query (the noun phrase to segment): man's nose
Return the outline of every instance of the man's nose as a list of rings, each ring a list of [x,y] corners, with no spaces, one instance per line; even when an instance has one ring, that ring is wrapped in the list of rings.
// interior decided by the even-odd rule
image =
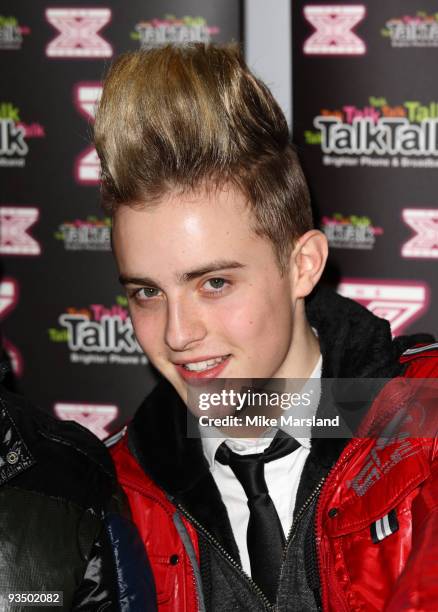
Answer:
[[[167,322],[165,336],[165,341],[169,348],[175,351],[182,351],[190,348],[206,336],[207,331],[202,317],[200,311],[192,301],[181,297],[172,301],[168,300],[168,305]]]

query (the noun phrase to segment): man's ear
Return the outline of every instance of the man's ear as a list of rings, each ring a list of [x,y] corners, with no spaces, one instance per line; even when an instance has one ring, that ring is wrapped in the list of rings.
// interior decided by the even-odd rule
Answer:
[[[328,254],[328,244],[326,236],[320,230],[310,230],[300,237],[297,241],[291,254],[290,266],[289,270],[291,275],[293,296],[296,298],[303,298],[310,294],[313,289],[318,282],[324,270]]]

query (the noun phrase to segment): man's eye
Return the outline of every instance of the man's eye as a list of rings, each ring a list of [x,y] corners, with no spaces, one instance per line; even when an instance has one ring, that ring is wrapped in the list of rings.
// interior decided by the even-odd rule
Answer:
[[[145,301],[151,298],[157,297],[161,291],[157,288],[151,287],[145,287],[140,289],[139,289],[134,292],[134,298],[135,296],[138,300],[142,300]]]
[[[225,279],[221,278],[214,278],[207,280],[204,286],[206,289],[211,291],[212,292],[217,292],[224,288],[226,286],[227,282]]]

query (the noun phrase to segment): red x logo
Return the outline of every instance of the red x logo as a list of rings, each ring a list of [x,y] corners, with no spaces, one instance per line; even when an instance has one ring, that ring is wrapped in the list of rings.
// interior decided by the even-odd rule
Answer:
[[[111,10],[107,8],[96,8],[92,9],[82,8],[48,8],[45,13],[48,22],[56,28],[60,33],[56,38],[47,45],[46,52],[47,57],[70,58],[92,58],[111,57],[113,53],[112,46],[97,33],[111,20]]]
[[[39,209],[31,207],[13,207],[5,206],[0,208],[0,224],[1,228],[0,239],[0,254],[5,255],[28,255],[35,256],[41,254],[41,249],[39,243],[32,237],[28,233],[28,229],[39,219]]]
[[[330,6],[310,5],[304,7],[304,17],[315,27],[315,31],[306,41],[303,48],[304,54],[311,55],[363,55],[366,51],[365,43],[351,30],[365,17],[365,5],[336,5]]]
[[[118,415],[119,409],[114,405],[83,404],[79,403],[56,403],[54,407],[54,411],[57,417],[63,420],[74,420],[94,433],[98,438],[103,439],[109,436],[108,426]]]
[[[438,209],[404,209],[402,213],[402,217],[406,224],[414,230],[415,235],[406,242],[403,246],[401,252],[402,257],[409,258],[438,258]]]
[[[18,302],[19,291],[17,282],[11,278],[4,278],[0,283],[0,321],[7,317],[8,314],[14,309]],[[12,344],[8,340],[4,339],[3,345],[11,360],[12,367],[14,372],[17,376],[21,376],[23,368],[21,355],[18,349]]]
[[[89,121],[94,121],[97,106],[102,92],[102,88],[101,83],[81,83],[76,86],[74,92],[74,102],[79,112]],[[78,183],[94,185],[98,183],[100,178],[100,163],[96,151],[94,147],[89,147],[77,157],[75,165],[75,177]]]
[[[381,281],[358,279],[344,279],[338,287],[337,291],[343,296],[353,299],[367,308],[374,314],[389,321],[393,335],[399,335],[428,309],[429,303],[429,289],[427,284],[420,282],[415,283],[398,281]]]

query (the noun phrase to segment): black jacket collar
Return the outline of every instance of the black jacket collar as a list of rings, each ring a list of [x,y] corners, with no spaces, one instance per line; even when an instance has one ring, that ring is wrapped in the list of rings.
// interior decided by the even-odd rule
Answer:
[[[0,485],[4,484],[14,477],[30,467],[36,462],[20,432],[11,414],[5,399],[0,394]]]
[[[145,400],[128,428],[130,446],[143,469],[175,502],[179,503],[205,527],[216,536],[234,557],[238,559],[237,549],[230,531],[228,516],[202,450],[200,439],[186,437],[188,414],[185,405],[169,383],[163,380]],[[400,347],[392,341],[389,324],[355,302],[341,297],[329,289],[318,289],[307,302],[306,309],[309,322],[318,332],[323,362],[323,377],[355,378],[360,377],[392,378],[400,372],[398,361]],[[321,465],[325,472],[336,460],[347,440],[312,440],[311,460],[314,464],[315,479]],[[301,495],[305,495],[308,487],[301,487]]]

